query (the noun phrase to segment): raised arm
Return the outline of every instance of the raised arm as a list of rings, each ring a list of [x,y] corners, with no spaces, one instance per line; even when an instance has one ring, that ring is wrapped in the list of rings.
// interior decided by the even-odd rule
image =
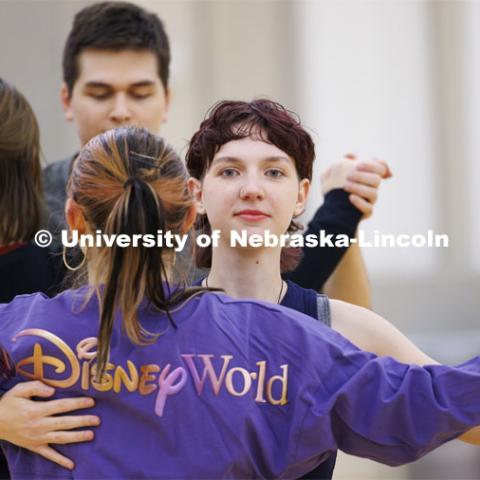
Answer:
[[[350,238],[354,236],[362,215],[348,199],[349,195],[343,189],[337,188],[328,192],[325,196],[324,203],[319,208],[308,225],[305,235],[313,234],[318,236],[320,231],[324,230],[326,235],[345,235]],[[347,251],[348,247],[330,246],[328,247],[304,248],[302,258],[296,269],[283,276],[306,288],[309,288],[320,291]]]
[[[353,156],[347,156],[342,160],[335,163],[322,174],[322,192],[325,198],[324,204],[317,210],[305,233],[318,235],[320,230],[324,230],[326,235],[336,236],[343,235],[349,238],[354,238],[360,219],[369,217],[373,210],[373,206],[376,201],[378,188],[382,179],[392,175],[385,162],[379,160],[359,161]],[[333,298],[337,298],[366,307],[370,307],[370,289],[367,275],[359,247],[338,246],[311,248],[304,248],[302,260],[296,269],[284,276],[306,288],[311,288],[318,291],[324,288],[327,294]]]
[[[322,189],[330,188],[331,184],[337,185],[343,183],[343,187],[348,194],[349,201],[361,212],[361,220],[367,219],[372,215],[374,206],[378,197],[378,191],[381,181],[392,176],[391,172],[387,164],[382,160],[374,159],[367,161],[360,161],[354,155],[349,155],[342,161],[344,166],[338,173],[326,171],[322,177]],[[366,267],[359,246],[355,243],[349,249],[325,284],[324,291],[328,296],[367,308],[371,308],[371,292]]]

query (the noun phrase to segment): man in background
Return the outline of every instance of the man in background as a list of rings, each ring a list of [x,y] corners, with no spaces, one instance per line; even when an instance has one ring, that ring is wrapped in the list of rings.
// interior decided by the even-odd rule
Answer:
[[[156,15],[128,2],[102,2],[86,7],[77,13],[65,45],[63,55],[63,83],[61,89],[61,97],[67,121],[74,122],[82,146],[95,136],[109,129],[128,124],[143,126],[157,135],[166,120],[170,104],[169,78],[170,56],[169,40],[162,22]],[[349,192],[344,191],[346,172],[353,170],[353,161],[345,160],[324,175],[327,194],[323,205],[317,211],[309,226],[309,233],[317,234],[321,228],[329,234],[347,234],[350,238],[354,236],[361,217],[370,215],[376,198],[377,187],[353,181],[349,182]],[[370,307],[370,292],[367,276],[358,247],[350,247],[350,251],[333,278],[332,287],[328,292],[331,296]],[[289,278],[305,287],[320,290],[340,262],[347,249],[346,247],[304,249],[304,257],[296,269],[288,274]],[[44,169],[44,185],[48,211],[48,228],[57,238],[61,229],[65,228],[64,209],[66,198],[66,186],[74,155],[53,164]],[[388,169],[379,162],[370,162],[370,169],[379,179],[386,176]]]

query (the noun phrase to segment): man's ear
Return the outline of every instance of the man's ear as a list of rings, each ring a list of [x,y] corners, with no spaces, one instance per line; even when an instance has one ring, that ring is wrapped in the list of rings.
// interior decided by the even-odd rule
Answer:
[[[86,233],[86,224],[84,216],[82,211],[78,204],[72,199],[68,197],[65,207],[65,215],[67,222],[70,231],[77,230],[80,235]]]
[[[165,89],[165,108],[164,112],[163,121],[164,123],[167,122],[170,109],[172,94],[170,88],[166,88],[168,89]]]
[[[71,96],[67,86],[65,82],[63,82],[61,87],[60,96],[61,101],[64,111],[65,119],[68,121],[73,121],[74,119],[73,111],[71,107]]]
[[[294,215],[295,216],[301,215],[305,209],[306,202],[307,200],[310,187],[310,181],[306,178],[299,181],[299,188],[297,197],[297,201],[295,206]]]
[[[201,215],[203,215],[206,213],[205,208],[203,204],[202,197],[202,182],[195,178],[190,177],[187,183],[189,191],[193,198],[195,202],[196,208],[196,212]]]

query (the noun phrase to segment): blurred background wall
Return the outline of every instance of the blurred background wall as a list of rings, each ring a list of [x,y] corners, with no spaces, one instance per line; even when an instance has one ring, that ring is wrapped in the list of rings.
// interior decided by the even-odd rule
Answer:
[[[227,98],[248,100],[256,96],[269,96],[297,112],[313,134],[317,145],[317,173],[347,152],[384,158],[390,162],[395,177],[382,185],[374,216],[360,226],[370,235],[376,230],[385,233],[424,233],[429,229],[449,235],[449,248],[368,249],[364,251],[373,288],[375,309],[417,342],[427,353],[443,362],[458,363],[480,352],[480,330],[478,326],[480,254],[476,239],[480,238],[480,218],[476,212],[480,201],[480,102],[480,3],[473,1],[202,1],[138,1],[164,19],[172,43],[172,78],[173,102],[169,121],[161,133],[183,153],[186,143],[213,102]],[[92,1],[4,1],[0,1],[0,75],[14,84],[29,98],[40,121],[45,164],[72,154],[79,146],[73,126],[65,123],[59,100],[62,48],[75,13]],[[409,466],[394,469],[363,460],[340,455],[335,478],[441,479],[480,478],[480,450],[454,441],[424,459]],[[317,181],[314,185],[306,220],[322,200]]]

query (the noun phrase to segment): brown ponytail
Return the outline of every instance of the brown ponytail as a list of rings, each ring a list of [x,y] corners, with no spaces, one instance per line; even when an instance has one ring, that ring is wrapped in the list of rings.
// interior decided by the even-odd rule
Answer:
[[[69,195],[82,209],[86,222],[93,231],[100,230],[106,235],[121,234],[153,234],[156,238],[158,231],[183,234],[183,228],[193,202],[186,187],[187,172],[183,163],[173,149],[160,138],[151,134],[145,129],[127,127],[109,131],[92,139],[82,150],[75,161],[67,189]],[[129,338],[136,344],[145,344],[153,341],[159,336],[145,330],[139,322],[137,313],[142,301],[146,299],[149,305],[166,312],[173,325],[169,309],[202,289],[171,288],[168,282],[166,261],[173,257],[166,247],[133,247],[123,248],[115,245],[98,249],[95,259],[95,287],[100,303],[100,323],[98,339],[97,377],[101,378],[108,360],[109,353],[108,348],[117,308],[123,317],[123,326]]]

